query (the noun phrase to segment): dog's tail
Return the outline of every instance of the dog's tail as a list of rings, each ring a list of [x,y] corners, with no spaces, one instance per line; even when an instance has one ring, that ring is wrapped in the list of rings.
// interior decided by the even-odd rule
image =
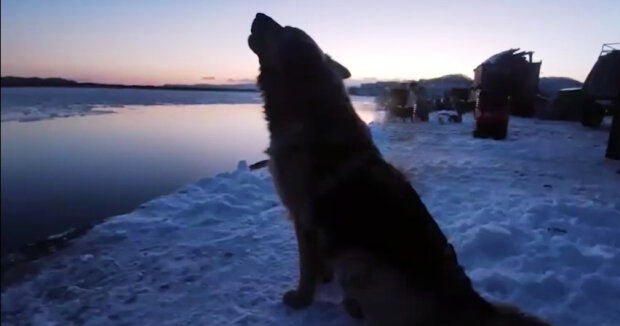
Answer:
[[[268,160],[263,160],[252,164],[249,166],[249,170],[252,171],[266,167],[268,163]]]

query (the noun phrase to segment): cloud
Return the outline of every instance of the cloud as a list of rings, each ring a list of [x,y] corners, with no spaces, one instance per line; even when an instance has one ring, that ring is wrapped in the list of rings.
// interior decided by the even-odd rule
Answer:
[[[217,79],[213,76],[206,76],[201,78],[203,80],[213,80]]]

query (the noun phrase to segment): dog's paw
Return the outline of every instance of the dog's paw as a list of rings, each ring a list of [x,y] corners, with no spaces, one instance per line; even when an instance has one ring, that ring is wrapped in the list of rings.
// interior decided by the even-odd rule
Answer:
[[[342,302],[342,304],[345,310],[352,318],[360,320],[364,318],[363,312],[361,306],[357,300],[348,298],[344,298]]]
[[[292,308],[296,309],[300,309],[311,305],[313,300],[312,295],[308,295],[296,290],[290,290],[284,294],[283,299],[283,303]]]

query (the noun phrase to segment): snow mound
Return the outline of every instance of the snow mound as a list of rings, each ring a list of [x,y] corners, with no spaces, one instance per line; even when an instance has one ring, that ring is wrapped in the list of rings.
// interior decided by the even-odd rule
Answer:
[[[511,118],[509,136],[505,142],[471,138],[471,115],[465,115],[463,124],[440,125],[433,119],[428,123],[371,124],[372,135],[386,157],[407,174],[429,209],[451,241],[477,289],[489,299],[513,303],[560,326],[620,325],[620,201],[617,191],[620,181],[620,164],[603,159],[606,132],[586,129],[577,124]],[[130,214],[113,218],[97,226],[65,250],[34,262],[40,272],[2,291],[2,323],[8,325],[26,324],[89,325],[125,324],[133,325],[360,325],[348,317],[338,304],[340,294],[333,286],[322,289],[318,302],[306,310],[294,311],[283,306],[280,295],[295,284],[297,276],[297,255],[293,233],[265,170],[250,172],[245,162],[240,162],[235,171],[218,175],[181,188],[177,192],[146,203]]]

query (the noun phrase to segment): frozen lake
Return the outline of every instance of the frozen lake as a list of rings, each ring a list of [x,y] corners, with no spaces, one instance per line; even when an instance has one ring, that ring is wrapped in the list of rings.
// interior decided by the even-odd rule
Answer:
[[[230,169],[240,160],[252,162],[264,159],[263,151],[267,147],[268,135],[261,107],[255,100],[258,93],[170,91],[103,90],[99,93],[93,89],[30,89],[2,89],[2,109],[18,115],[36,106],[38,112],[56,112],[60,107],[81,109],[95,105],[121,105],[124,100],[128,105],[121,108],[106,108],[117,112],[109,114],[91,114],[72,116],[75,112],[68,110],[70,117],[23,122],[16,120],[2,122],[1,135],[1,180],[2,250],[5,252],[25,243],[38,240],[67,229],[92,223],[107,217],[130,212],[140,204],[161,195],[167,194],[182,186]],[[357,99],[356,108],[365,121],[371,121],[374,113],[372,105]],[[239,103],[233,104],[236,95]]]

